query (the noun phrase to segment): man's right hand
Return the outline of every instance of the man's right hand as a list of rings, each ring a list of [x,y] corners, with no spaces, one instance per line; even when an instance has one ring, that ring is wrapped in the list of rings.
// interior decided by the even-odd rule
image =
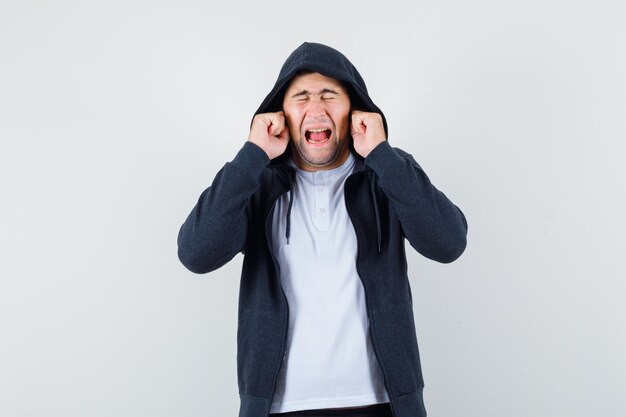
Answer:
[[[274,159],[284,153],[290,140],[289,130],[286,125],[284,111],[279,111],[281,112],[257,114],[254,118],[252,123],[248,140],[261,148],[267,154],[270,159]]]

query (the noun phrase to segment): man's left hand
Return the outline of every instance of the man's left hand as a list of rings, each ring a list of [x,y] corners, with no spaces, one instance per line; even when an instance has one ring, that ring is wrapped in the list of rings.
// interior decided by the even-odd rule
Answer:
[[[351,134],[356,152],[364,158],[377,146],[386,140],[386,136],[382,117],[379,113],[373,112],[366,112],[353,110],[351,116]]]

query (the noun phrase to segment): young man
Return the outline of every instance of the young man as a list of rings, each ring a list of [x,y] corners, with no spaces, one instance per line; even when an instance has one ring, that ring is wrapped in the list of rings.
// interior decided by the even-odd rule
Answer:
[[[417,417],[426,415],[422,397],[423,386],[404,247],[405,239],[421,254],[438,262],[451,262],[459,257],[466,247],[467,222],[461,211],[430,183],[429,179],[410,154],[389,146],[385,116],[370,98],[361,75],[343,54],[325,45],[305,42],[286,59],[275,85],[257,111],[252,122],[249,137],[234,159],[225,165],[202,195],[180,230],[178,239],[179,259],[191,271],[202,274],[219,268],[240,252],[245,253],[240,286],[237,366],[241,404],[239,417],[298,416],[358,416]]]

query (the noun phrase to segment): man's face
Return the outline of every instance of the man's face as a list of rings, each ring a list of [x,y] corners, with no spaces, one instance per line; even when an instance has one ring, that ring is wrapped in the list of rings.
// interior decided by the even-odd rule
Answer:
[[[326,170],[338,167],[347,159],[350,150],[348,145],[350,102],[347,90],[336,80],[317,73],[305,73],[293,78],[284,96],[283,107],[291,137],[294,161],[298,167],[306,171]]]

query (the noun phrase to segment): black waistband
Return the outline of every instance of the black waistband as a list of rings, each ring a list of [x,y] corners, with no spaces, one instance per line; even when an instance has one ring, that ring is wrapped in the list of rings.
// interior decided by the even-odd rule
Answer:
[[[352,408],[335,408],[325,409],[305,410],[282,413],[269,414],[270,417],[353,417],[392,417],[391,408],[389,403],[384,403],[380,404],[376,404],[364,407]]]

